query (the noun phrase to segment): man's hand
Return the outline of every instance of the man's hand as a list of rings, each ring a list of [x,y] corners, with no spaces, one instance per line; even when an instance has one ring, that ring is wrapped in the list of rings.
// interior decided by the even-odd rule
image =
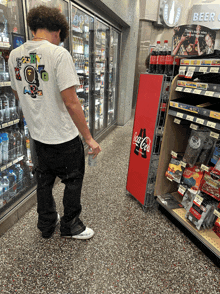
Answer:
[[[101,151],[102,150],[99,144],[92,138],[88,140],[85,140],[85,141],[89,147],[89,150],[91,147],[92,151],[90,151],[87,153],[91,155],[91,154],[95,155],[92,157],[95,158]]]

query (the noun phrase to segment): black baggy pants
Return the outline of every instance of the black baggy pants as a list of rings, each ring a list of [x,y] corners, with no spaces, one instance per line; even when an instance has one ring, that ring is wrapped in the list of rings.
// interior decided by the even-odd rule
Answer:
[[[57,220],[57,215],[55,202],[52,193],[53,187],[56,177],[59,177],[65,185],[63,200],[64,214],[61,219],[61,225],[60,229],[63,236],[70,235],[75,235],[80,233],[85,230],[85,227],[79,218],[81,211],[81,192],[85,168],[85,163],[84,148],[81,140],[79,136],[70,141],[60,144],[53,145],[45,144],[35,140],[35,145],[38,163],[36,168],[37,180],[37,199],[38,227],[42,234],[47,234],[55,227]]]

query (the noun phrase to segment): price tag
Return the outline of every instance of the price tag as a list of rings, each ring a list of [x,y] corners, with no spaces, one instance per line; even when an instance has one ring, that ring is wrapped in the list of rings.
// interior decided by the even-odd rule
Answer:
[[[193,71],[194,72],[196,68],[197,67],[188,67],[188,71]]]
[[[186,89],[185,87],[184,92],[189,93],[191,93],[193,89],[187,88]]]
[[[5,166],[8,168],[11,167],[13,164],[13,162],[11,162]]]
[[[210,91],[205,91],[205,96],[208,96],[213,97],[214,96],[214,92]]]
[[[0,87],[3,87],[4,86],[4,82],[0,82]]]
[[[1,169],[1,171],[3,171],[8,167],[6,166],[2,166]]]
[[[198,130],[198,126],[194,124],[190,124],[190,128],[194,130]]]
[[[2,128],[4,128],[8,126],[8,123],[4,123],[3,125],[2,123]]]
[[[186,118],[186,120],[193,121],[194,119],[194,117],[189,115],[187,115]]]
[[[213,213],[215,213],[213,214],[220,218],[220,212],[215,209]]]
[[[175,158],[177,158],[178,154],[176,152],[172,151],[171,150],[171,155]]]
[[[185,76],[185,78],[192,78],[194,73],[194,71],[188,70]]]
[[[4,86],[11,86],[11,82],[9,81],[5,82],[4,81]]]
[[[0,41],[0,47],[3,47],[4,46],[2,41],[1,43]]]
[[[215,128],[216,127],[216,123],[208,121],[207,124],[208,127]]]
[[[194,201],[196,203],[200,206],[202,204],[203,200],[203,198],[201,196],[197,195],[196,194]]]
[[[201,166],[201,170],[208,172],[209,172],[209,167],[207,166],[202,164]]]
[[[207,72],[208,71],[208,67],[200,67],[199,70],[199,72]]]
[[[219,67],[211,67],[210,70],[210,72],[214,73],[218,73],[219,71]]]
[[[14,124],[13,120],[12,122],[11,120],[9,123],[8,121],[8,126],[10,126]]]
[[[182,91],[184,89],[181,87],[176,87],[176,89],[174,90],[178,91]]]
[[[181,185],[180,184],[178,191],[181,195],[185,195],[184,194],[186,190],[186,188]]]
[[[204,120],[199,118],[197,118],[196,121],[196,123],[202,124],[203,125],[204,124]]]
[[[183,118],[183,113],[181,113],[177,112],[176,117]]]
[[[14,120],[14,124],[15,124],[19,123],[19,119],[15,119],[17,120]]]
[[[22,156],[18,158],[18,162],[19,161],[23,160],[24,156]]]
[[[174,123],[179,124],[181,123],[181,120],[176,118],[174,119]]]
[[[16,164],[18,161],[18,159],[15,159],[13,162],[13,164]]]
[[[201,94],[201,90],[195,89],[193,91],[194,94]]]
[[[185,168],[187,164],[186,162],[180,161],[180,165],[184,167]]]
[[[210,137],[217,139],[219,138],[219,134],[214,132],[210,132]]]

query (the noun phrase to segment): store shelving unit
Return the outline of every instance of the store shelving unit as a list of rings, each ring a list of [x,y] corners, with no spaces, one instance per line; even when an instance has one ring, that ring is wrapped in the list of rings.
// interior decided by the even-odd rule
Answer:
[[[175,182],[166,178],[165,174],[168,168],[172,152],[180,153],[184,154],[188,143],[191,129],[197,129],[202,126],[208,128],[210,132],[210,136],[218,140],[220,136],[220,110],[219,106],[220,100],[220,88],[219,84],[215,84],[189,80],[196,73],[202,74],[202,81],[208,78],[208,74],[219,73],[220,60],[193,60],[182,60],[179,71],[179,75],[174,78],[170,91],[168,112],[165,125],[156,181],[155,190],[155,195],[160,208],[168,214],[173,220],[181,225],[183,229],[194,237],[207,250],[216,257],[217,262],[220,262],[220,238],[216,235],[212,229],[202,229],[198,230],[192,222],[186,218],[186,211],[181,204],[182,197],[178,192],[179,185]],[[201,165],[200,169],[204,171],[208,171],[210,166]],[[169,194],[176,204],[172,207],[169,203]]]

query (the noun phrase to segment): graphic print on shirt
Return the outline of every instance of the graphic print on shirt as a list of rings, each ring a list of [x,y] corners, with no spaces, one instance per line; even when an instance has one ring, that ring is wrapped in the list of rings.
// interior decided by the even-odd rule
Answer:
[[[44,68],[45,66],[39,64],[41,59],[41,55],[37,55],[36,53],[30,53],[30,56],[24,56],[20,58],[16,58],[17,66],[16,68],[15,66],[15,72],[16,78],[18,81],[22,81],[22,80],[20,72],[22,69],[24,74],[25,79],[28,84],[27,86],[24,86],[24,94],[29,94],[32,98],[36,98],[38,96],[42,96],[43,94],[42,90],[39,89],[40,83],[39,84],[39,79],[40,77],[42,81],[46,82],[50,79],[48,74]]]

